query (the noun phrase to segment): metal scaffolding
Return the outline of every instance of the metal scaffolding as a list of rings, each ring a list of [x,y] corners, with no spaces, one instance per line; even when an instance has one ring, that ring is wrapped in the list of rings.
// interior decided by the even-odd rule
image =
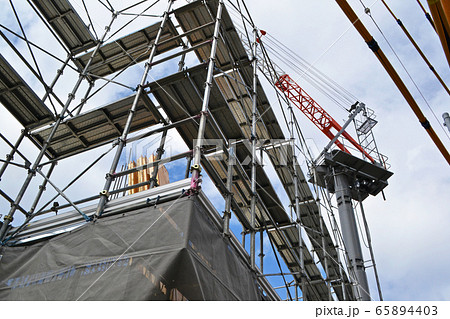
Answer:
[[[10,150],[0,169],[0,178],[13,166],[23,168],[24,180],[17,195],[8,194],[5,179],[1,179],[0,194],[11,206],[2,223],[0,238],[3,247],[25,245],[66,233],[81,226],[149,205],[163,198],[167,200],[185,196],[198,196],[207,208],[209,216],[245,264],[256,276],[262,299],[279,300],[280,296],[271,284],[271,277],[282,277],[287,300],[371,300],[362,253],[350,244],[358,241],[358,233],[343,216],[354,219],[351,200],[361,201],[369,195],[377,195],[386,185],[391,173],[380,167],[335,150],[323,152],[324,158],[311,163],[310,182],[299,163],[298,149],[302,139],[292,106],[285,97],[278,95],[289,111],[288,131],[286,136],[257,74],[267,62],[259,37],[259,31],[247,13],[240,12],[243,22],[252,33],[252,40],[244,41],[228,11],[241,7],[222,0],[192,1],[187,4],[169,0],[163,12],[153,12],[158,22],[124,36],[120,30],[152,8],[153,4],[143,9],[142,14],[130,14],[130,8],[142,9],[141,2],[121,10],[104,5],[111,17],[100,39],[92,25],[87,25],[68,0],[32,0],[29,5],[61,47],[66,57],[49,86],[30,63],[25,63],[46,89],[42,100],[7,59],[0,54],[0,102],[24,128],[15,143],[0,135]],[[68,195],[69,188],[92,171],[93,167],[112,153],[104,187],[97,192],[75,200]],[[159,142],[154,161],[132,167],[122,161],[128,147],[154,136]],[[77,176],[61,188],[52,178],[57,162],[74,160],[84,153],[95,154]],[[163,186],[157,184],[158,167],[175,163],[187,159],[186,170],[178,180]],[[203,187],[207,178],[223,197],[224,210],[222,217],[207,199]],[[57,86],[62,81],[64,68],[79,75],[64,104],[61,99]],[[93,98],[108,96],[107,85],[124,88],[133,94],[122,94],[99,108]],[[264,165],[272,166],[289,200],[288,206],[283,203]],[[361,192],[346,194],[345,182],[363,181],[376,177],[376,183],[361,185]],[[40,151],[31,162],[19,148],[26,139]],[[148,180],[135,184],[126,183],[129,175],[152,169]],[[171,132],[180,137],[186,151],[166,152],[171,146]],[[122,81],[120,75],[139,66],[140,80]],[[232,218],[238,220],[243,229],[242,242],[236,238],[231,228]],[[267,255],[275,256],[280,272],[267,272]],[[179,67],[160,78],[151,72],[159,65],[171,71],[175,63]],[[335,192],[342,228],[334,220],[332,196]],[[25,60],[5,34],[1,34],[19,60]],[[150,189],[131,195],[126,195],[129,190],[147,185]],[[13,225],[16,212],[24,215],[22,223]],[[25,193],[35,192],[34,201],[25,200]],[[49,187],[57,191],[55,196],[45,196]],[[274,251],[264,251],[264,242],[269,243]],[[106,82],[94,92],[95,82]],[[33,179],[39,180],[38,191],[34,190]],[[34,43],[23,34],[23,39],[29,46]],[[245,243],[245,234],[250,234],[250,246]],[[129,16],[135,17],[125,23],[120,18]],[[13,161],[17,154],[25,164]],[[62,198],[68,203],[58,204],[57,198]],[[73,171],[85,165],[75,164]],[[259,249],[259,266],[255,260]],[[59,105],[59,111],[53,106],[56,101]],[[76,102],[75,94],[83,97]],[[347,210],[340,209],[345,201]]]

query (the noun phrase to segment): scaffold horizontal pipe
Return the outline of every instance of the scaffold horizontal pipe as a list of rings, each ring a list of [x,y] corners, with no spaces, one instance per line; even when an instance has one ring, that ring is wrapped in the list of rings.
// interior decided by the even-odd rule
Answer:
[[[176,57],[183,55],[187,53],[198,49],[212,42],[211,40],[206,40],[208,41],[205,41],[192,47],[184,49],[181,51],[166,57],[162,58],[151,63],[150,65],[153,66],[157,65],[164,62],[168,61]],[[143,86],[144,88],[146,87],[144,86]]]
[[[180,159],[185,158],[192,155],[192,151],[188,151],[183,153],[182,153],[169,157],[155,161],[146,164],[141,166],[136,167],[119,172],[113,174],[110,176],[114,179],[119,177],[122,176],[136,172],[144,170],[144,169],[156,167],[158,165],[174,161]]]

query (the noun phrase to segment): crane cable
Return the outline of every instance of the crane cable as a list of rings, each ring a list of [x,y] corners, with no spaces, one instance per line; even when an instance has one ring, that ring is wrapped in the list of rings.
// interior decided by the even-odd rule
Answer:
[[[324,79],[324,82],[328,82],[330,83],[330,87],[336,91],[337,92],[342,92],[346,94],[349,101],[353,103],[355,99],[358,99],[343,87],[336,82],[311,64],[304,59],[294,51],[290,49],[285,45],[269,34],[268,33],[268,37],[271,39],[272,38],[282,47],[287,51],[289,55],[296,57],[298,60],[302,65],[307,66],[307,70],[305,72],[311,70],[311,72]]]
[[[312,66],[297,59],[291,55],[287,52],[290,58],[282,56],[279,52],[281,51],[285,52],[281,46],[276,45],[275,48],[270,45],[269,46],[272,56],[276,56],[296,74],[310,83],[314,87],[336,103],[340,107],[346,111],[346,106],[353,104],[356,99],[354,98],[350,98],[341,93],[341,91],[338,86],[328,83],[326,77],[319,73],[318,69],[312,69]],[[271,42],[270,38],[267,39]]]
[[[401,20],[397,18],[390,8],[384,0],[381,0],[381,1],[392,16],[396,21],[410,41],[416,49],[425,62],[436,77],[448,94],[450,95],[450,91],[446,85],[433,66],[426,57],[423,52],[412,37],[406,28],[403,24]]]
[[[277,61],[281,62],[297,75],[303,78],[319,91],[326,96],[342,109],[348,112],[348,106],[354,103],[358,99],[333,80],[302,58],[300,56],[274,37],[266,32],[266,37],[265,46],[270,53],[272,57],[276,57]],[[245,36],[248,30],[242,30],[245,28],[235,22],[236,29]],[[238,9],[233,5],[232,9],[239,15]],[[230,13],[234,15],[233,12]]]
[[[360,0],[361,5],[364,7],[365,12],[370,18],[384,39],[404,70],[415,87],[431,112],[446,136],[450,141],[450,137],[449,135],[436,115],[434,111],[423,94],[419,87],[412,77],[410,73],[398,55],[380,27],[372,15],[370,9],[365,6],[362,0]],[[383,0],[381,1],[384,2]]]

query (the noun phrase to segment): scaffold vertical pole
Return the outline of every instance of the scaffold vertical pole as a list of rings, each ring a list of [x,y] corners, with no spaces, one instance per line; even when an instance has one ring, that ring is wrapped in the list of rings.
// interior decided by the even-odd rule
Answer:
[[[125,125],[121,136],[119,139],[115,156],[111,165],[110,170],[106,177],[106,181],[103,189],[100,193],[101,197],[96,210],[95,217],[96,219],[102,215],[109,196],[109,190],[111,186],[113,178],[113,174],[115,173],[120,157],[126,142],[126,139],[131,128],[132,121],[140,98],[144,91],[144,87],[148,74],[152,67],[152,63],[153,59],[156,54],[156,50],[162,34],[163,29],[167,20],[169,17],[170,9],[173,3],[173,0],[169,0],[167,8],[163,15],[162,20],[155,39],[152,45],[150,54],[146,62],[144,71],[139,85]]]
[[[320,208],[319,209],[320,223],[320,227],[322,239],[321,245],[322,245],[323,252],[324,258],[325,281],[328,291],[328,301],[332,301],[331,289],[330,284],[329,272],[328,265],[328,259],[327,255],[325,238],[324,233],[325,226],[324,223],[322,216],[320,212]],[[321,206],[319,204],[318,207],[320,207]]]
[[[299,200],[300,202],[298,179],[298,171],[296,151],[294,129],[294,117],[295,117],[292,106],[289,102],[288,106],[290,118],[289,124],[290,138],[291,145],[292,149],[294,170],[293,183],[294,181],[295,202],[296,224],[298,228],[298,234],[299,238],[298,251],[300,263],[301,270],[300,271],[300,279],[299,286],[302,292],[302,297],[303,301],[307,301],[306,294],[306,288],[304,280],[305,275],[303,247],[302,229],[302,225]]]
[[[265,258],[264,249],[264,232],[262,229],[260,232],[260,255],[259,253],[260,261],[260,269],[261,273],[264,273],[264,256]]]
[[[23,129],[19,137],[14,145],[11,150],[9,154],[7,154],[6,159],[0,170],[0,180],[7,167],[11,161],[14,157],[14,155],[18,149],[23,139],[28,133],[29,132],[25,129]]]
[[[33,214],[40,199],[43,193],[46,189],[46,186],[48,182],[48,180],[51,176],[55,167],[57,164],[56,160],[55,162],[50,163],[50,167],[47,173],[47,179],[44,179],[42,183],[39,187],[39,189],[38,193],[35,198],[31,207],[29,213],[31,216]]]
[[[192,155],[191,155],[186,158],[186,167],[185,174],[185,178],[186,180],[189,176],[191,165],[192,159]]]
[[[324,265],[323,263],[325,274],[325,282],[327,287],[328,293],[328,301],[332,301],[331,287],[329,275],[328,262],[328,257],[326,248],[325,233],[326,226],[324,223],[323,215],[322,214],[319,195],[319,191],[317,185],[317,174],[316,170],[313,170],[314,186],[313,185],[316,195],[316,204],[317,204],[320,221],[319,226],[320,226],[321,242],[322,249],[323,253]]]
[[[383,299],[380,281],[379,279],[377,266],[375,261],[375,257],[373,249],[371,237],[364,209],[362,202],[362,201],[359,197],[359,203],[364,226],[366,234],[367,242],[370,254],[376,282],[379,296],[379,301],[383,301]]]
[[[182,71],[182,69],[183,69],[185,65],[185,61],[186,53],[183,53],[181,56],[180,61],[178,63],[178,71]],[[183,50],[187,49],[187,45],[186,45],[183,40],[182,46]]]
[[[94,58],[110,30],[113,23],[117,16],[117,14],[113,12],[112,18],[109,24],[106,28],[101,40],[98,43],[85,66],[69,96],[61,112],[57,118],[54,124],[35,161],[28,173],[27,177],[22,186],[8,214],[4,218],[4,222],[0,230],[0,241],[4,238],[9,225],[12,222],[14,214],[24,195],[32,179],[35,175],[37,169],[49,146],[60,124],[63,120],[65,115],[68,110],[71,103],[75,98],[75,95],[79,88],[82,82],[86,77],[90,66]]]
[[[256,131],[257,113],[257,44],[257,29],[254,27],[253,32],[254,38],[252,52],[252,60],[253,75],[252,98],[252,116],[251,139],[252,145],[251,178],[251,221],[250,244],[250,249],[251,265],[252,269],[256,269],[256,252],[255,241],[256,233],[255,229],[256,225],[256,203],[257,199],[256,186],[256,167],[257,163],[256,158],[256,149],[257,135]]]
[[[151,180],[149,188],[153,188],[155,185],[157,180],[157,176],[159,167],[158,162],[162,157],[165,151],[164,148],[168,130],[167,129],[163,131],[159,146],[157,150],[157,154],[155,160],[156,164],[153,167],[152,175],[150,179]]]
[[[68,55],[61,68],[57,70],[57,74],[48,88],[46,88],[46,92],[42,99],[43,103],[48,98],[53,89],[61,75],[62,75],[65,68],[68,64],[71,58],[71,54],[68,54]]]
[[[153,170],[151,178],[151,182],[149,187],[150,189],[154,187],[156,183],[157,175],[159,167],[158,162],[161,158],[165,151],[164,148],[166,140],[168,129],[164,130],[162,135],[159,148],[157,150],[156,164],[153,168]],[[182,71],[183,68],[185,64],[185,59],[186,53],[182,54],[181,58],[178,64],[178,71]],[[185,50],[186,46],[183,42],[183,50],[184,48]],[[166,121],[164,121],[165,125],[167,125]]]
[[[80,104],[76,107],[78,108],[75,114],[75,115],[79,115],[81,112],[84,105],[85,105],[90,93],[93,88],[95,84],[95,82],[93,81],[89,81],[89,86],[85,94],[84,98],[82,98]]]
[[[201,161],[202,147],[206,125],[207,115],[209,107],[209,102],[213,81],[213,76],[219,33],[221,22],[222,11],[224,5],[223,0],[220,0],[218,6],[212,42],[210,55],[208,65],[207,76],[205,84],[205,89],[203,98],[201,114],[198,133],[193,152],[193,164],[191,168],[191,191],[195,192],[199,190],[201,182],[201,174],[200,176],[201,169],[200,165]]]
[[[230,230],[231,208],[232,198],[233,194],[232,191],[233,173],[233,169],[235,161],[234,146],[230,146],[228,153],[228,159],[227,178],[226,187],[227,191],[223,221],[223,232],[225,236],[230,236]]]

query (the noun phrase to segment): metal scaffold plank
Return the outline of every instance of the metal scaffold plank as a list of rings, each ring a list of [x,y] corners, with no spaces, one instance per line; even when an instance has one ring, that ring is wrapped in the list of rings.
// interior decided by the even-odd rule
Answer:
[[[74,9],[68,0],[32,0],[34,4],[70,51],[71,53],[75,55],[96,46],[96,41],[86,25]]]
[[[232,66],[234,60],[247,60],[247,54],[237,33],[228,12],[224,10],[221,20],[222,30],[226,31],[223,35],[224,38],[219,40],[216,57],[216,67],[223,68]],[[176,18],[184,32],[186,32],[213,21],[218,7],[218,0],[208,0],[206,7],[202,1],[195,1],[188,5],[181,7],[175,11]],[[188,36],[189,43],[193,46],[206,40],[211,38],[214,30],[214,26],[210,26],[193,33]],[[209,57],[211,48],[208,46],[197,49],[195,52],[201,62],[206,61]]]
[[[71,156],[102,145],[120,137],[128,115],[130,107],[135,95],[121,99],[105,106],[90,110],[75,117],[69,118],[62,122],[50,144],[49,151],[54,158],[58,158]],[[152,126],[161,122],[162,117],[149,98],[144,95],[140,99],[135,116],[131,125],[131,133],[136,131]],[[30,137],[35,140],[38,144],[42,145],[46,139],[51,129],[51,126],[41,128],[31,132]]]
[[[149,48],[154,42],[160,26],[159,22],[152,25],[106,44],[100,47],[98,54],[93,60],[88,70],[89,74],[99,77],[103,77],[119,71],[130,66],[148,59],[150,52]],[[161,36],[161,44],[157,46],[156,55],[160,54],[176,48],[180,48],[181,42],[179,38],[171,39],[178,34],[171,20],[167,20],[164,26]],[[83,69],[90,57],[90,53],[85,54],[77,57],[75,61],[79,69]]]
[[[5,59],[0,53],[0,101],[13,116],[27,129],[34,128],[54,121],[54,116],[44,103]]]

